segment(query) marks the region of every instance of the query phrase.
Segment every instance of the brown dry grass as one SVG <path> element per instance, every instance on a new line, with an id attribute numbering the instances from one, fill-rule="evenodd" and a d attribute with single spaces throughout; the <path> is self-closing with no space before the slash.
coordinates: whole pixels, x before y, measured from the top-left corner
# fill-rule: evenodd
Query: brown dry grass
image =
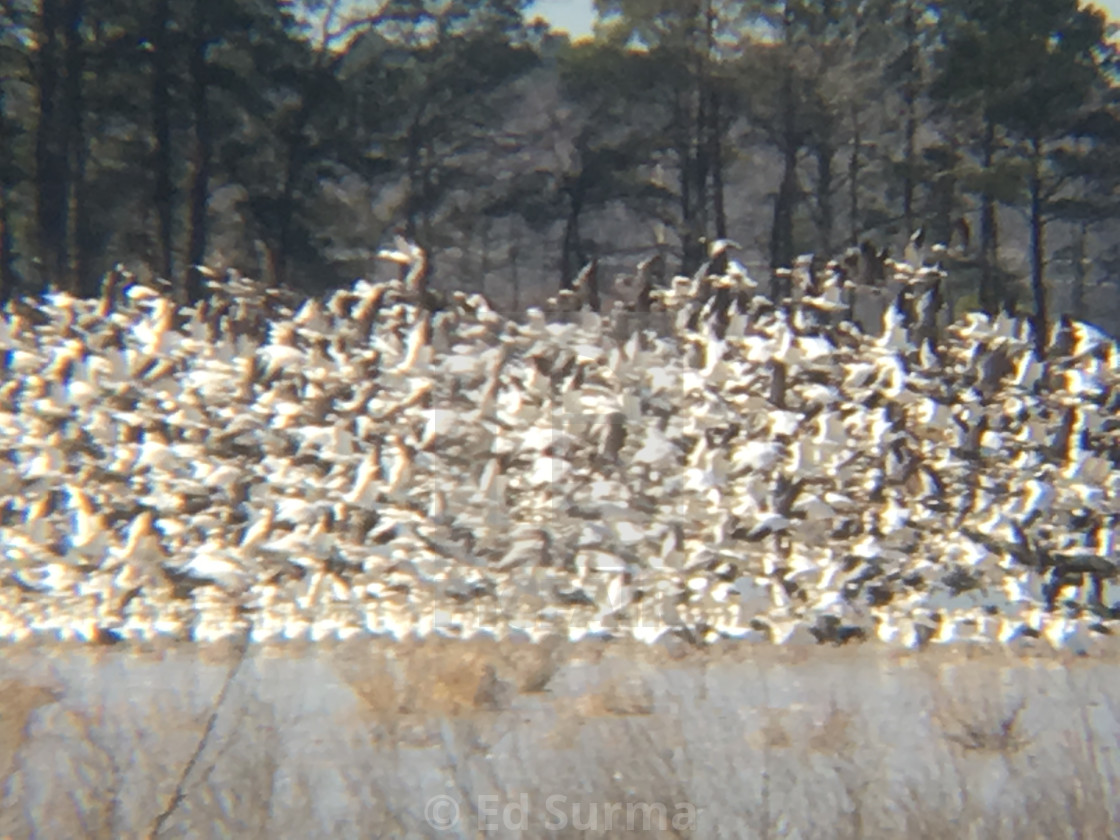
<path id="1" fill-rule="evenodd" d="M 963 751 L 1011 756 L 1023 749 L 1030 741 L 1029 735 L 1023 731 L 1021 717 L 1027 702 L 1025 696 L 1006 696 L 998 682 L 992 683 L 979 682 L 975 678 L 978 672 L 975 667 L 969 667 L 960 679 L 955 677 L 957 669 L 953 667 L 948 675 L 939 669 L 929 669 L 931 701 L 931 718 L 941 735 L 951 744 Z"/>
<path id="2" fill-rule="evenodd" d="M 745 679 L 767 681 L 771 666 L 796 667 L 800 678 L 813 679 L 815 663 L 857 663 L 871 652 L 801 650 L 793 660 L 756 647 L 690 648 L 687 653 L 598 643 L 583 645 L 432 641 L 394 645 L 339 645 L 328 653 L 358 712 L 338 711 L 331 729 L 351 732 L 336 764 L 285 770 L 301 757 L 281 746 L 285 728 L 302 724 L 272 717 L 272 701 L 255 695 L 252 683 L 231 697 L 215 729 L 215 742 L 182 785 L 184 798 L 166 835 L 308 836 L 317 829 L 278 815 L 316 811 L 311 790 L 316 775 L 335 771 L 366 836 L 425 836 L 430 832 L 406 790 L 422 756 L 429 756 L 470 819 L 479 794 L 496 790 L 506 803 L 525 791 L 536 805 L 558 792 L 570 803 L 693 802 L 703 810 L 721 781 L 743 783 L 733 803 L 743 821 L 730 836 L 776 837 L 791 834 L 841 840 L 973 836 L 988 839 L 1117 837 L 1114 818 L 1120 787 L 1106 755 L 1116 748 L 1103 716 L 1120 726 L 1120 702 L 1112 709 L 1110 684 L 1079 661 L 988 652 L 929 651 L 879 660 L 921 698 L 897 710 L 928 733 L 911 778 L 892 781 L 884 770 L 881 726 L 860 704 L 877 685 L 787 700 L 739 709 L 707 708 L 686 726 L 677 712 L 710 703 L 720 668 L 750 662 Z M 0 717 L 0 744 L 8 782 L 36 738 L 54 734 L 58 745 L 86 767 L 80 824 L 86 837 L 136 834 L 121 773 L 131 759 L 102 741 L 113 726 L 68 696 L 66 714 L 41 714 L 61 693 L 27 677 L 0 681 L 5 704 Z M 1036 690 L 1061 691 L 1071 699 L 1063 719 L 1038 723 Z M 648 832 L 615 826 L 593 836 L 708 836 L 717 827 L 702 820 L 696 827 Z M 522 837 L 585 836 L 573 828 L 549 833 L 539 818 Z M 728 743 L 738 760 L 719 770 L 705 764 Z M 202 728 L 197 711 L 186 717 L 163 716 L 167 726 Z M 995 794 L 980 793 L 993 774 L 1007 779 Z M 25 836 L 29 827 L 4 823 L 0 835 Z M 168 777 L 172 781 L 183 756 L 166 755 Z M 582 663 L 583 689 L 565 666 Z M 94 745 L 74 753 L 75 736 Z M 157 718 L 141 714 L 136 725 L 146 728 Z M 1016 680 L 1003 679 L 1006 667 L 1015 667 Z M 100 810 L 83 804 L 96 799 L 106 803 Z"/>
<path id="3" fill-rule="evenodd" d="M 0 715 L 0 780 L 7 780 L 15 768 L 19 754 L 28 741 L 33 716 L 41 708 L 58 702 L 63 698 L 60 689 L 39 684 L 25 682 L 18 679 L 5 679 L 0 682 L 0 701 L 2 708 Z"/>
<path id="4" fill-rule="evenodd" d="M 549 683 L 567 660 L 570 646 L 558 640 L 537 645 L 526 643 L 503 644 L 489 641 L 434 640 L 426 642 L 406 642 L 389 649 L 357 645 L 341 648 L 332 655 L 339 673 L 363 703 L 365 711 L 374 721 L 394 715 L 445 716 L 455 717 L 508 708 L 517 693 L 536 694 L 547 692 Z"/>
<path id="5" fill-rule="evenodd" d="M 792 714 L 790 710 L 782 708 L 766 708 L 755 711 L 763 717 L 762 724 L 757 731 L 751 733 L 747 739 L 748 744 L 766 756 L 777 750 L 787 750 L 793 747 L 794 741 L 790 730 L 794 728 L 791 721 Z"/>
<path id="6" fill-rule="evenodd" d="M 577 698 L 575 706 L 577 712 L 586 717 L 617 716 L 623 717 L 651 715 L 654 711 L 655 699 L 652 691 L 638 670 L 611 675 L 597 690 L 584 693 Z"/>
<path id="7" fill-rule="evenodd" d="M 850 756 L 855 750 L 858 744 L 858 715 L 852 710 L 840 707 L 833 697 L 822 721 L 814 725 L 810 732 L 807 742 L 807 747 L 810 752 L 828 756 Z"/>
<path id="8" fill-rule="evenodd" d="M 340 674 L 364 703 L 366 712 L 374 721 L 397 715 L 447 716 L 452 717 L 473 713 L 486 704 L 479 691 L 487 680 L 503 679 L 504 665 L 491 645 L 467 643 L 456 649 L 452 643 L 437 642 L 429 645 L 407 645 L 395 655 L 357 658 L 349 653 L 337 659 Z"/>

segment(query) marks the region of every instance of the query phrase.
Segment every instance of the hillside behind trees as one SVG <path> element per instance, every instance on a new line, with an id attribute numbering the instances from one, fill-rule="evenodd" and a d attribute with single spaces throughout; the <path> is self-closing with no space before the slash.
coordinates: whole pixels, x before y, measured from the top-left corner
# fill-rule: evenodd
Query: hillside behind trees
<path id="1" fill-rule="evenodd" d="M 312 293 L 389 270 L 374 255 L 398 231 L 429 250 L 434 286 L 484 291 L 507 309 L 541 302 L 595 257 L 604 271 L 623 271 L 655 252 L 675 271 L 692 272 L 703 262 L 706 240 L 729 237 L 743 246 L 742 261 L 762 280 L 806 251 L 829 257 L 867 241 L 914 258 L 945 242 L 955 306 L 1030 312 L 1041 324 L 1065 311 L 1114 331 L 1120 328 L 1120 286 L 1117 282 L 1120 151 L 1115 49 L 1103 14 L 1068 0 L 598 0 L 597 38 L 573 43 L 532 17 L 526 0 L 381 0 L 365 7 L 333 0 L 118 0 L 1 0 L 0 19 L 0 299 L 54 285 L 89 295 L 114 263 L 169 280 L 184 302 L 204 293 L 198 265 L 226 267 Z"/>

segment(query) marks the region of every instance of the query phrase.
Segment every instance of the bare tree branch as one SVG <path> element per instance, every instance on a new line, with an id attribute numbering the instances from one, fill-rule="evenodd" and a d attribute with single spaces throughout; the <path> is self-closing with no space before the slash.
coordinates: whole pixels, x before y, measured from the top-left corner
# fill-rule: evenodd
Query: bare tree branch
<path id="1" fill-rule="evenodd" d="M 172 796 L 166 807 L 157 817 L 148 836 L 150 840 L 156 838 L 167 821 L 177 809 L 185 797 L 186 784 L 208 744 L 217 722 L 218 717 L 230 689 L 246 658 L 249 640 L 248 632 L 246 632 L 237 647 L 236 660 L 227 675 L 201 737 L 192 755 L 184 767 Z"/>

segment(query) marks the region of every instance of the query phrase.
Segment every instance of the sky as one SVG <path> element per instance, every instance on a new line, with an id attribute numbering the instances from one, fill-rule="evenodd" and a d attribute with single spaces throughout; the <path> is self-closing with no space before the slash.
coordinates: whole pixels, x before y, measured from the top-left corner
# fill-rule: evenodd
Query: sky
<path id="1" fill-rule="evenodd" d="M 593 0 L 537 0 L 526 14 L 528 20 L 538 15 L 548 20 L 554 29 L 566 29 L 573 39 L 585 35 L 590 35 L 594 18 Z M 1120 6 L 1120 0 L 1113 1 Z"/>
<path id="2" fill-rule="evenodd" d="M 1088 4 L 1096 6 L 1106 12 L 1110 20 L 1116 21 L 1120 19 L 1120 0 L 1093 0 L 1093 2 Z"/>
<path id="3" fill-rule="evenodd" d="M 573 38 L 591 34 L 592 23 L 594 19 L 593 0 L 537 0 L 526 15 L 530 19 L 537 15 L 544 17 L 557 29 L 566 29 Z M 1120 0 L 1095 0 L 1092 4 L 1104 10 L 1112 21 L 1120 19 Z"/>

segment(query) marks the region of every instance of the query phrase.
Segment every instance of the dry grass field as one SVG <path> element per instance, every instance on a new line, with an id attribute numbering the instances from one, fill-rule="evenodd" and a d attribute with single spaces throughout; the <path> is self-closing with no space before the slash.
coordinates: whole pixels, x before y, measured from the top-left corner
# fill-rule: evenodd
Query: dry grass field
<path id="1" fill-rule="evenodd" d="M 320 646 L 133 649 L 10 647 L 0 665 L 0 835 L 8 837 L 507 837 L 1104 838 L 1119 835 L 1120 665 L 1113 657 L 1067 658 L 1040 651 L 929 650 L 905 655 L 875 647 L 780 649 L 735 645 L 705 648 L 596 643 L 539 645 L 471 642 L 363 643 Z"/>

